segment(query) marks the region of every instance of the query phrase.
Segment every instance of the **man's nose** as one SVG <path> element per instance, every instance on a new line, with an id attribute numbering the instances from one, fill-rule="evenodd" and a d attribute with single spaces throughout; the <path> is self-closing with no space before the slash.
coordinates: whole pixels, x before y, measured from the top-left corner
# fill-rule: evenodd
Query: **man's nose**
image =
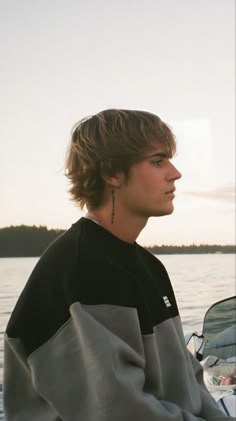
<path id="1" fill-rule="evenodd" d="M 171 165 L 170 178 L 176 180 L 180 179 L 182 176 L 182 175 L 172 163 L 170 163 Z"/>

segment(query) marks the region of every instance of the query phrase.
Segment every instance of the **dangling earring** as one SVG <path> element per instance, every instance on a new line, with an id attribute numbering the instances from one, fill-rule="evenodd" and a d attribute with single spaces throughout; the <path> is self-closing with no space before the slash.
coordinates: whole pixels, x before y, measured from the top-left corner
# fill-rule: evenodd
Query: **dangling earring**
<path id="1" fill-rule="evenodd" d="M 111 219 L 111 224 L 115 223 L 114 222 L 115 210 L 115 190 L 113 189 L 111 190 L 112 200 L 112 204 Z"/>

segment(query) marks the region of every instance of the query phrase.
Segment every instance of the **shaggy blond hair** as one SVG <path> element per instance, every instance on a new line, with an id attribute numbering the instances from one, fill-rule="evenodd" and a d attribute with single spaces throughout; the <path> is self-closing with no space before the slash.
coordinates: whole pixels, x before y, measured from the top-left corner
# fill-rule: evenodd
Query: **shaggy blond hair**
<path id="1" fill-rule="evenodd" d="M 168 157 L 172 157 L 174 155 L 176 148 L 175 138 L 169 126 L 165 123 L 157 116 L 151 113 L 145 111 L 112 109 L 108 109 L 100 112 L 95 115 L 84 118 L 77 123 L 72 130 L 70 141 L 67 152 L 66 163 L 65 167 L 67 176 L 71 185 L 69 190 L 73 200 L 82 208 L 86 205 L 88 209 L 94 209 L 100 206 L 102 202 L 105 183 L 103 179 L 103 175 L 113 175 L 121 170 L 128 177 L 130 166 L 140 160 L 153 142 L 160 142 L 165 145 Z"/>

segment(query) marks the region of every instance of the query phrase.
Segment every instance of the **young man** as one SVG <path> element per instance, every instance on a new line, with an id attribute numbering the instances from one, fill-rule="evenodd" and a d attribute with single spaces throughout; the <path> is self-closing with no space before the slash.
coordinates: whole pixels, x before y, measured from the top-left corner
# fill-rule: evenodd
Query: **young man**
<path id="1" fill-rule="evenodd" d="M 10 319 L 6 332 L 4 398 L 6 421 L 179 421 L 226 420 L 203 384 L 201 367 L 187 351 L 174 295 L 167 272 L 160 261 L 135 242 L 150 217 L 167 215 L 173 212 L 175 182 L 182 176 L 170 161 L 175 151 L 175 140 L 170 128 L 158 117 L 148 112 L 112 109 L 104 111 L 80 121 L 73 130 L 67 156 L 66 172 L 71 184 L 71 195 L 82 208 L 85 204 L 89 212 L 77 222 L 48 248 L 35 267 Z"/>

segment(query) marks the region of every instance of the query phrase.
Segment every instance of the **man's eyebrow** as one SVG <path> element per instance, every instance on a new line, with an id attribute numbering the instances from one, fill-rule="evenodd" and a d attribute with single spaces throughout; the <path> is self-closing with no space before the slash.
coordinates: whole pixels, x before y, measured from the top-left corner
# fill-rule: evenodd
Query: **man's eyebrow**
<path id="1" fill-rule="evenodd" d="M 163 152 L 158 152 L 148 155 L 146 155 L 146 158 L 157 158 L 159 157 L 166 158 L 168 157 L 167 153 Z"/>

